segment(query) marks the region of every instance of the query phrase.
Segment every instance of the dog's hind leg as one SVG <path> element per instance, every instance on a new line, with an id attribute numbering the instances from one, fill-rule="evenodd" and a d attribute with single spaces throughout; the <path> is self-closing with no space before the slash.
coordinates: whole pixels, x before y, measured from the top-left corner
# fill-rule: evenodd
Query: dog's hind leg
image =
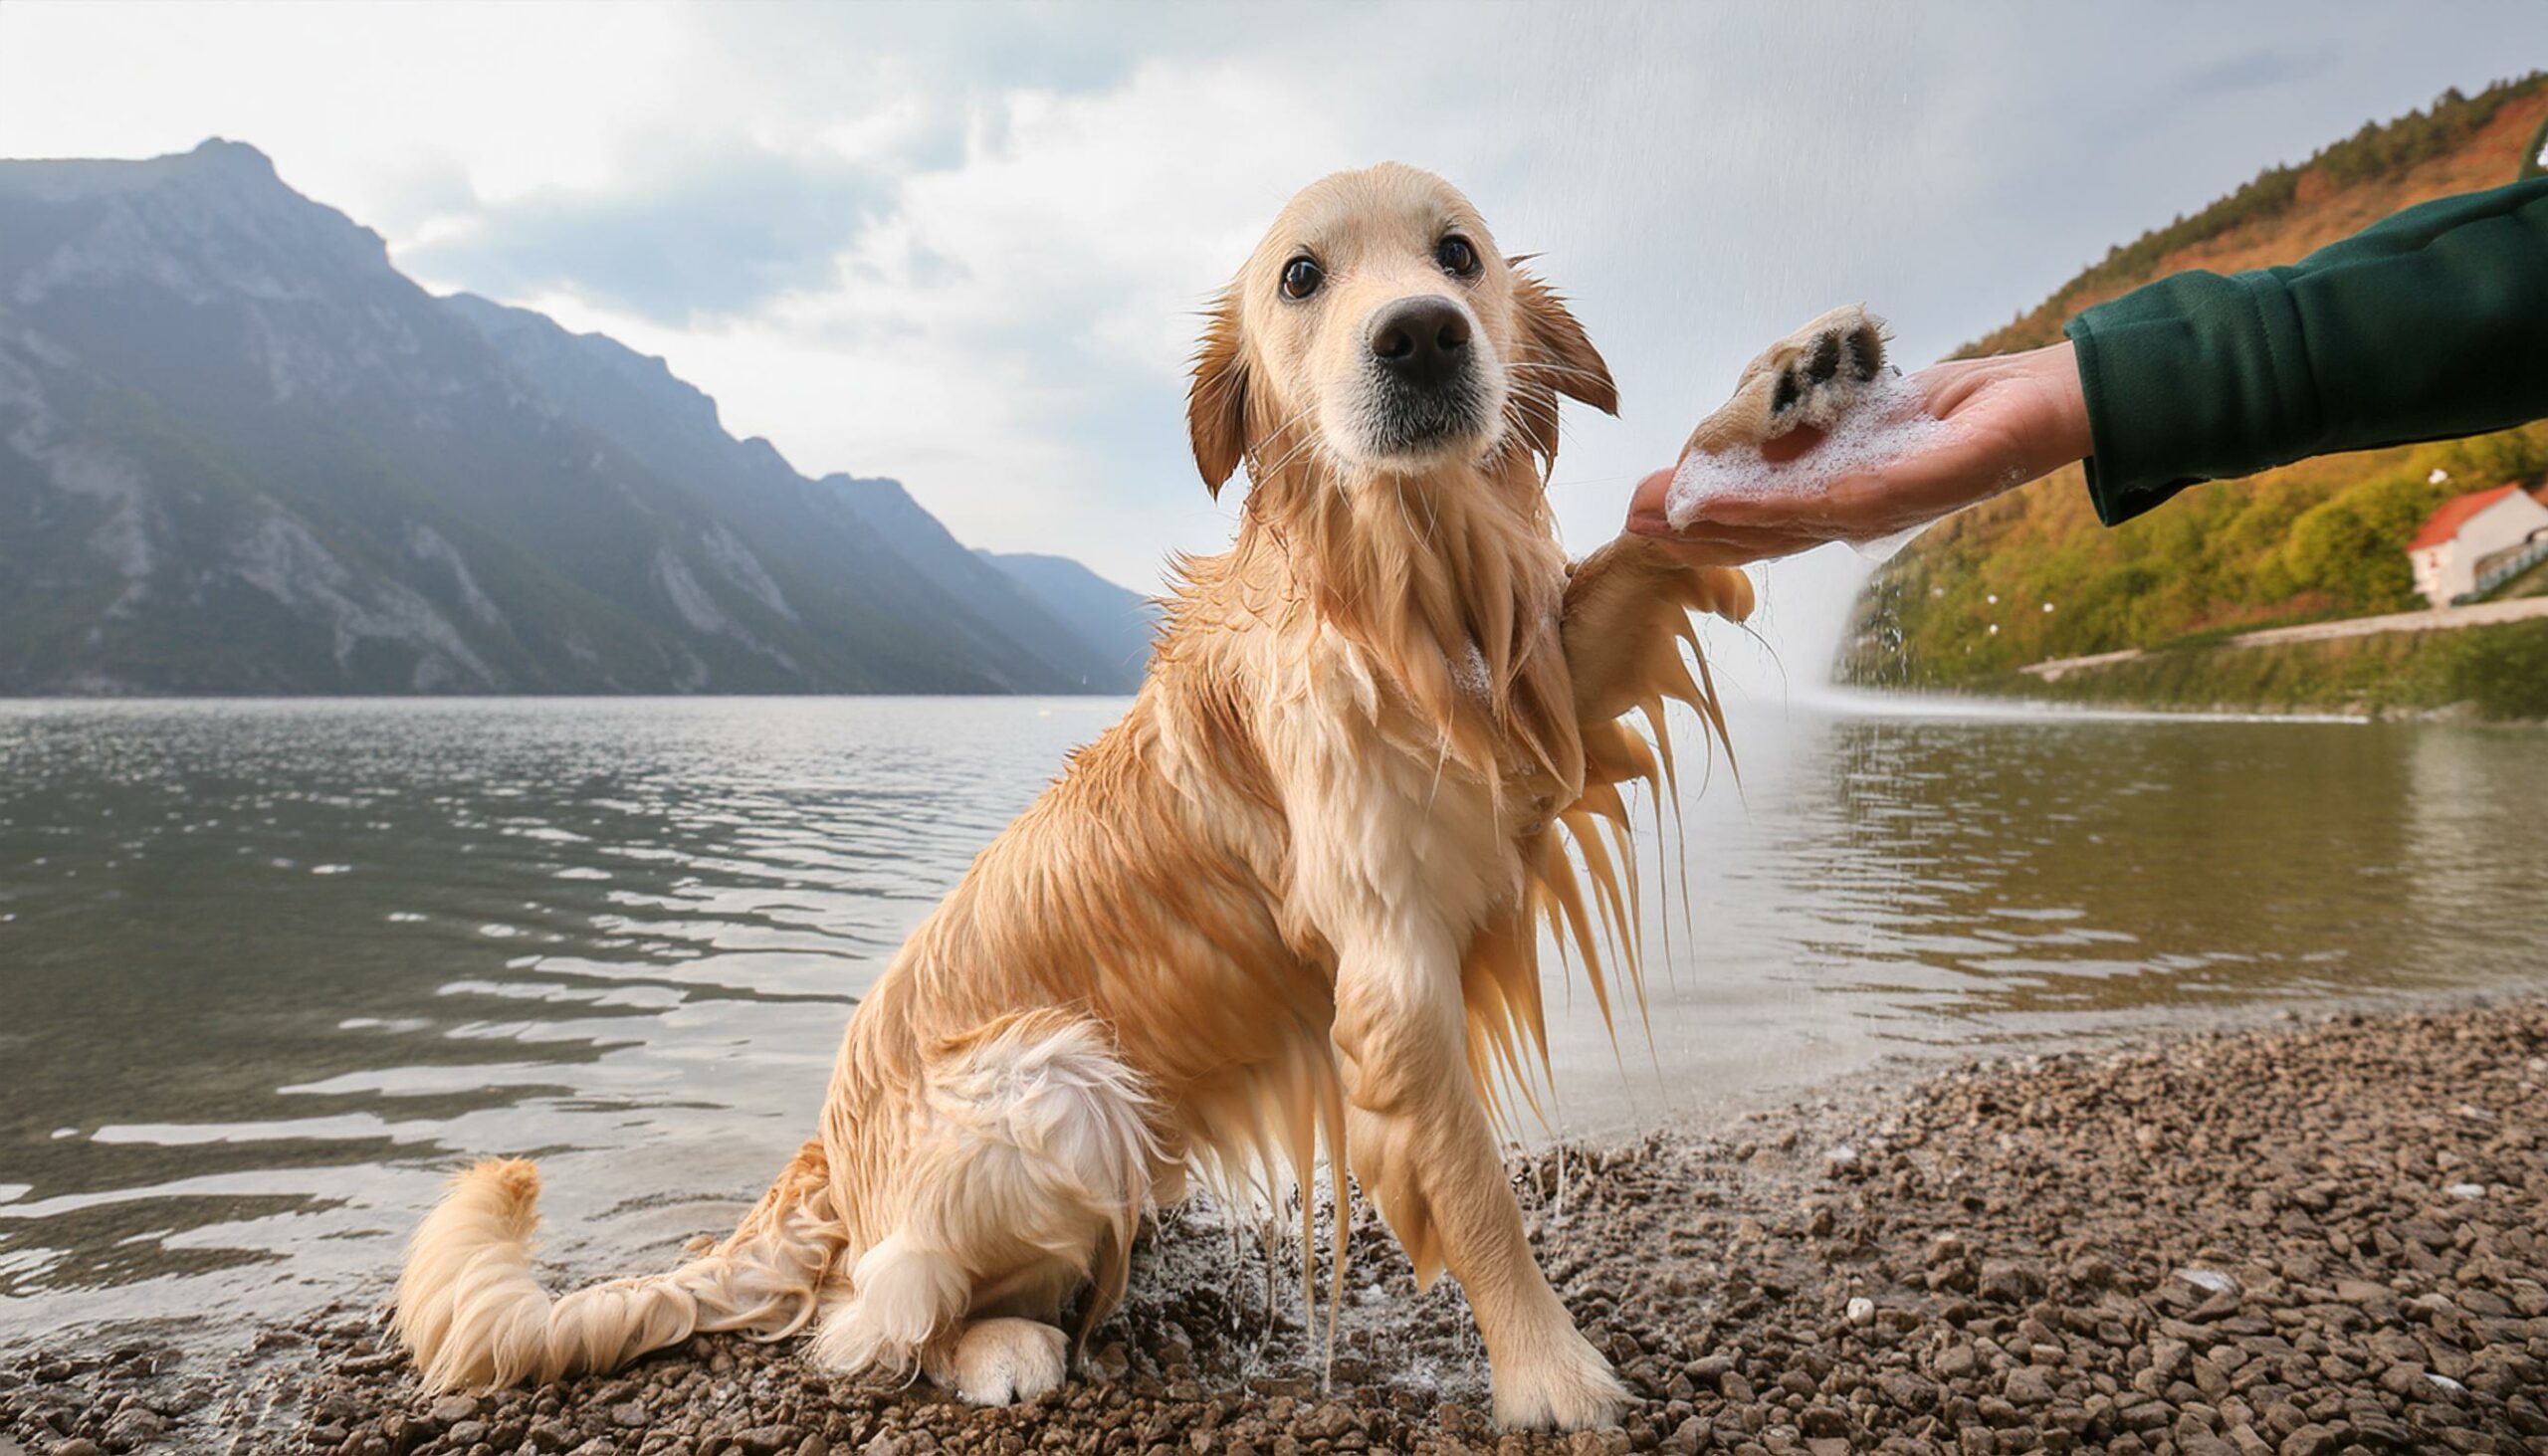
<path id="1" fill-rule="evenodd" d="M 915 1368 L 934 1383 L 971 1403 L 991 1405 L 1032 1398 L 1058 1386 L 1066 1378 L 1070 1338 L 1058 1325 L 1063 1298 L 1088 1280 L 1085 1263 L 1055 1259 L 1010 1277 L 1005 1295 L 966 1282 L 956 1260 L 917 1248 L 899 1234 L 878 1245 L 857 1267 L 855 1288 L 828 1310 L 816 1350 L 816 1358 L 845 1369 L 876 1367 L 903 1373 Z"/>
<path id="2" fill-rule="evenodd" d="M 971 1404 L 993 1405 L 1031 1399 L 1059 1386 L 1066 1376 L 1068 1337 L 1052 1324 L 1025 1318 L 1001 1317 L 965 1322 L 956 1334 L 924 1352 L 921 1368 L 933 1382 Z"/>
<path id="3" fill-rule="evenodd" d="M 1008 1017 L 938 1048 L 928 1070 L 927 1117 L 892 1190 L 904 1211 L 890 1233 L 856 1259 L 846 1287 L 827 1300 L 812 1354 L 838 1370 L 919 1371 L 969 1400 L 990 1404 L 1031 1397 L 1061 1383 L 1068 1338 L 1054 1323 L 1064 1296 L 1093 1280 L 1092 1317 L 1102 1317 L 1123 1293 L 1123 1262 L 1162 1156 L 1151 1129 L 1153 1106 L 1098 1026 L 1083 1017 L 1048 1011 Z"/>

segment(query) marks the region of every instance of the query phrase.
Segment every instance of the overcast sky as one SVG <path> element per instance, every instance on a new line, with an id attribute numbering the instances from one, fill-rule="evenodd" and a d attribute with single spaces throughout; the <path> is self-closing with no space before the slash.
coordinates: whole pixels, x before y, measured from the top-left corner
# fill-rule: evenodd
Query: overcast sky
<path id="1" fill-rule="evenodd" d="M 1621 383 L 1620 419 L 1575 412 L 1554 488 L 1571 546 L 1586 551 L 1614 530 L 1631 481 L 1668 457 L 1758 347 L 1834 303 L 1864 301 L 1893 321 L 1906 362 L 1927 361 L 2028 308 L 2102 251 L 2376 118 L 2548 62 L 2548 4 L 2504 3 L 1685 6 L 1424 4 L 1341 7 L 54 4 L 0 0 L 0 155 L 143 157 L 227 135 L 267 150 L 289 183 L 383 233 L 399 267 L 435 291 L 469 289 L 657 353 L 719 400 L 732 430 L 768 436 L 801 471 L 894 475 L 971 544 L 1072 553 L 1126 584 L 1154 589 L 1167 551 L 1217 549 L 1234 513 L 1204 496 L 1182 439 L 1183 374 L 1199 308 L 1294 189 L 1329 170 L 1391 157 L 1442 171 L 1476 200 L 1505 250 L 1541 253 Z M 1767 570 L 1768 638 L 1796 677 L 1814 677 L 1859 565 L 1838 549 Z M 1775 690 L 1776 668 L 1748 647 L 1740 676 Z"/>

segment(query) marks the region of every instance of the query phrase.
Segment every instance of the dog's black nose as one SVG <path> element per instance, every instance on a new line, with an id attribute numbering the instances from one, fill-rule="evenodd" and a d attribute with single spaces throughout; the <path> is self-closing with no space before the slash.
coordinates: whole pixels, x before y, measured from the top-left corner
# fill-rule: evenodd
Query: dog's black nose
<path id="1" fill-rule="evenodd" d="M 1435 295 L 1398 300 L 1378 312 L 1370 330 L 1369 345 L 1374 358 L 1388 371 L 1420 387 L 1438 386 L 1452 379 L 1467 362 L 1471 331 L 1467 313 L 1452 301 Z"/>

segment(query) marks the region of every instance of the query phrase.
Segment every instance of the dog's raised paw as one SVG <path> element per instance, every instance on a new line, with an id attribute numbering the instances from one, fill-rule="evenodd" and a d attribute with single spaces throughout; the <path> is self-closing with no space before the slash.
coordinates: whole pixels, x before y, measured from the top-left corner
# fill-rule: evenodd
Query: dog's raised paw
<path id="1" fill-rule="evenodd" d="M 1850 305 L 1829 311 L 1758 355 L 1745 369 L 1731 401 L 1700 425 L 1684 448 L 1713 454 L 1737 446 L 1756 446 L 1805 425 L 1828 430 L 1888 369 L 1884 323 L 1860 306 Z"/>
<path id="2" fill-rule="evenodd" d="M 1831 311 L 1773 347 L 1763 360 L 1772 376 L 1771 412 L 1776 435 L 1803 423 L 1826 429 L 1886 367 L 1882 324 L 1860 307 L 1851 306 Z"/>

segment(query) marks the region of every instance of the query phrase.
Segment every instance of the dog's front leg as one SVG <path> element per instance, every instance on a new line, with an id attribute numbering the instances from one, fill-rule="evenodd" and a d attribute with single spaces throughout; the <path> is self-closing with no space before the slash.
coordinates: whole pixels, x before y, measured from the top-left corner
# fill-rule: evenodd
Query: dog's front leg
<path id="1" fill-rule="evenodd" d="M 1624 533 L 1571 566 L 1563 607 L 1563 639 L 1580 723 L 1589 726 L 1610 722 L 1679 677 L 1680 645 L 1687 631 L 1687 612 L 1705 611 L 1739 622 L 1751 613 L 1754 597 L 1749 577 L 1737 569 L 1690 566 L 1656 540 Z"/>
<path id="2" fill-rule="evenodd" d="M 1333 1034 L 1348 1104 L 1348 1143 L 1352 1167 L 1425 1281 L 1447 1264 L 1468 1298 L 1490 1358 L 1495 1417 L 1503 1426 L 1572 1429 L 1616 1424 L 1627 1399 L 1606 1360 L 1586 1341 L 1533 1259 L 1509 1182 L 1468 1070 L 1458 957 L 1446 935 L 1438 943 L 1409 944 L 1403 936 L 1375 935 L 1342 945 Z"/>

